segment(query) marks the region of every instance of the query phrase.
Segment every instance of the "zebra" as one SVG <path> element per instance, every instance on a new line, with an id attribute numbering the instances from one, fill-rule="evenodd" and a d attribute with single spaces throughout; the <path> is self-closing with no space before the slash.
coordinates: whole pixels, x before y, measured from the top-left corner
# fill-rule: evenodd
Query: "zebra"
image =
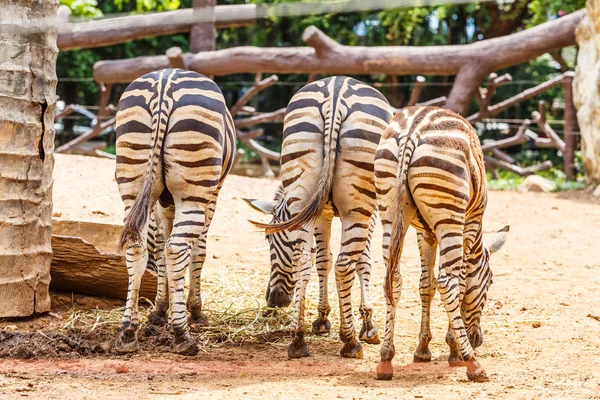
<path id="1" fill-rule="evenodd" d="M 462 117 L 448 110 L 436 107 L 417 107 L 406 107 L 394 117 L 383 134 L 375 156 L 375 179 L 381 220 L 383 227 L 383 249 L 386 266 L 385 293 L 387 307 L 386 326 L 381 352 L 381 361 L 377 367 L 377 379 L 391 379 L 393 375 L 392 360 L 395 352 L 393 343 L 396 306 L 400 296 L 402 281 L 398 266 L 407 229 L 411 225 L 417 229 L 422 265 L 420 292 L 423 305 L 419 344 L 415 356 L 415 361 L 429 361 L 431 357 L 428 346 L 431 335 L 429 327 L 429 310 L 436 286 L 449 317 L 447 341 L 451 348 L 450 365 L 466 365 L 468 379 L 475 381 L 486 381 L 487 377 L 483 366 L 476 360 L 473 348 L 479 346 L 483 339 L 480 328 L 480 318 L 492 280 L 492 271 L 489 264 L 490 254 L 500 249 L 506 240 L 508 226 L 499 231 L 487 247 L 482 240 L 482 219 L 487 201 L 485 166 L 478 138 L 471 125 Z M 433 275 L 437 245 L 440 249 L 440 263 L 437 283 Z"/>
<path id="2" fill-rule="evenodd" d="M 215 83 L 201 74 L 179 69 L 164 69 L 144 75 L 131 83 L 121 97 L 117 110 L 116 179 L 125 208 L 124 226 L 120 239 L 120 248 L 126 248 L 126 261 L 129 277 L 128 295 L 122 322 L 122 330 L 114 346 L 119 353 L 136 352 L 139 322 L 138 303 L 140 282 L 148 261 L 147 239 L 149 228 L 149 215 L 154 209 L 156 222 L 166 242 L 155 250 L 150 265 L 155 265 L 158 273 L 158 291 L 155 311 L 148 317 L 151 322 L 165 321 L 168 309 L 170 325 L 175 337 L 169 350 L 182 354 L 193 354 L 198 351 L 194 338 L 190 335 L 183 290 L 185 273 L 189 268 L 190 285 L 187 305 L 190 326 L 201 325 L 207 321 L 202 311 L 200 288 L 201 271 L 206 254 L 206 236 L 215 210 L 218 193 L 226 176 L 232 167 L 235 151 L 235 130 L 222 93 Z"/>
<path id="3" fill-rule="evenodd" d="M 316 244 L 316 260 L 320 289 L 319 294 L 318 317 L 312 326 L 313 333 L 320 334 L 329 332 L 330 328 L 327 283 L 332 264 L 332 256 L 329 248 L 331 223 L 334 216 L 339 216 L 342 223 L 341 249 L 335 265 L 335 274 L 340 306 L 340 337 L 344 345 L 340 353 L 342 357 L 362 357 L 362 345 L 356 340 L 351 302 L 351 291 L 356 271 L 361 283 L 361 298 L 360 311 L 364 323 L 359 338 L 367 343 L 380 344 L 378 333 L 372 321 L 372 306 L 370 296 L 370 282 L 371 262 L 369 248 L 376 217 L 376 196 L 374 182 L 374 154 L 382 133 L 393 115 L 391 107 L 383 95 L 370 86 L 349 77 L 337 76 L 319 80 L 306 85 L 293 96 L 287 108 L 284 123 L 281 163 L 282 184 L 273 201 L 245 200 L 255 209 L 273 216 L 270 224 L 254 223 L 265 230 L 270 243 L 271 271 L 267 293 L 267 301 L 270 306 L 285 306 L 291 302 L 292 289 L 295 285 L 295 305 L 296 317 L 294 338 L 288 349 L 289 358 L 308 356 L 308 347 L 304 339 L 306 329 L 304 319 L 306 289 L 312 266 L 311 251 L 314 237 Z"/>

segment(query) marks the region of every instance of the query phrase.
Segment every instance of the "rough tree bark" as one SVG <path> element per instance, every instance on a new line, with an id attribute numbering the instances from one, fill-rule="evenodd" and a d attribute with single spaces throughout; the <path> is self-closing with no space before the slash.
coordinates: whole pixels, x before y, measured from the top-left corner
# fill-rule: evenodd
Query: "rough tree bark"
<path id="1" fill-rule="evenodd" d="M 52 254 L 51 245 L 52 183 L 54 134 L 55 94 L 57 81 L 55 69 L 58 50 L 56 44 L 58 30 L 56 20 L 58 0 L 0 0 L 2 12 L 0 19 L 0 232 L 0 317 L 28 316 L 36 312 L 50 311 L 49 283 Z"/>
<path id="2" fill-rule="evenodd" d="M 579 49 L 577 61 L 576 73 L 573 83 L 573 94 L 581 136 L 581 144 L 583 163 L 587 184 L 600 184 L 600 112 L 600 89 L 598 85 L 600 81 L 600 0 L 588 0 L 586 5 L 588 12 L 579 25 L 576 34 Z"/>
<path id="3" fill-rule="evenodd" d="M 481 41 L 466 45 L 416 47 L 406 46 L 387 46 L 371 47 L 342 45 L 330 38 L 314 26 L 308 27 L 303 34 L 303 39 L 310 47 L 265 48 L 251 47 L 242 47 L 184 55 L 185 63 L 189 69 L 208 75 L 225 75 L 239 73 L 281 73 L 372 74 L 378 73 L 400 75 L 422 74 L 427 75 L 458 75 L 457 79 L 462 86 L 454 86 L 445 106 L 463 114 L 483 79 L 495 71 L 522 63 L 541 55 L 575 43 L 575 28 L 586 12 L 582 9 L 569 15 L 508 36 Z M 96 81 L 104 83 L 127 83 L 148 72 L 170 66 L 168 56 L 151 56 L 124 60 L 102 61 L 94 64 L 94 76 Z"/>

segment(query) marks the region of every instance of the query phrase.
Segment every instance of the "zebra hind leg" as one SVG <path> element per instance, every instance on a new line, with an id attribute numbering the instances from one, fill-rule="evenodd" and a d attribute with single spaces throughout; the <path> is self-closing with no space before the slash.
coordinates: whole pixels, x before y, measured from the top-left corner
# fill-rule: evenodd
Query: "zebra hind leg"
<path id="1" fill-rule="evenodd" d="M 185 220 L 174 220 L 173 229 L 165 247 L 165 252 L 169 290 L 169 297 L 171 330 L 175 337 L 170 349 L 171 352 L 186 355 L 194 355 L 199 351 L 194 338 L 190 333 L 186 313 L 186 305 L 184 295 L 184 286 L 186 270 L 192 266 L 194 246 L 204 241 L 204 213 L 199 213 L 192 207 L 183 202 L 176 214 L 187 217 Z"/>
<path id="2" fill-rule="evenodd" d="M 450 353 L 448 358 L 448 362 L 449 366 L 454 367 L 463 366 L 463 361 L 461 356 L 459 344 L 455 338 L 451 325 L 449 323 L 445 340 L 450 349 Z"/>
<path id="3" fill-rule="evenodd" d="M 208 318 L 202 311 L 201 286 L 201 275 L 202 269 L 206 256 L 206 248 L 205 235 L 196 241 L 198 242 L 192 252 L 192 257 L 189 272 L 189 292 L 186 306 L 189 312 L 188 325 L 192 331 L 197 331 L 208 325 Z"/>
<path id="4" fill-rule="evenodd" d="M 312 228 L 304 228 L 300 231 L 296 231 L 299 236 L 293 258 L 294 270 L 294 279 L 296 283 L 295 289 L 296 323 L 294 337 L 291 344 L 288 347 L 288 358 L 299 358 L 309 356 L 308 347 L 304 339 L 306 330 L 305 317 L 305 304 L 306 290 L 312 269 L 311 248 L 309 244 L 312 239 Z"/>
<path id="5" fill-rule="evenodd" d="M 138 310 L 139 292 L 141 281 L 147 265 L 148 254 L 145 241 L 141 241 L 137 243 L 129 243 L 126 253 L 126 261 L 129 279 L 127 300 L 124 315 L 122 321 L 122 330 L 115 343 L 115 348 L 118 353 L 130 353 L 138 350 L 137 334 L 139 326 L 139 314 Z"/>
<path id="6" fill-rule="evenodd" d="M 421 314 L 421 323 L 419 337 L 419 343 L 413 357 L 414 362 L 430 362 L 432 356 L 429 348 L 429 344 L 432 338 L 430 326 L 430 315 L 431 303 L 436 292 L 434 269 L 436 259 L 437 241 L 434 235 L 426 234 L 422 232 L 417 232 L 417 236 L 421 260 L 421 275 L 419 289 L 422 307 Z"/>
<path id="7" fill-rule="evenodd" d="M 358 261 L 356 269 L 361 285 L 361 302 L 359 310 L 362 318 L 362 327 L 359 335 L 359 339 L 364 342 L 370 344 L 380 344 L 380 339 L 378 334 L 378 330 L 375 326 L 372 319 L 373 311 L 373 307 L 371 302 L 370 283 L 372 261 L 370 255 L 370 251 L 371 239 L 377 218 L 374 212 L 369 221 L 369 230 L 365 249 Z"/>
<path id="8" fill-rule="evenodd" d="M 361 304 L 359 309 L 362 320 L 362 327 L 359 335 L 359 339 L 364 342 L 370 344 L 380 344 L 381 342 L 378 334 L 378 330 L 372 320 L 373 308 L 370 299 L 370 286 L 371 264 L 371 258 L 366 251 L 357 262 L 357 272 L 361 285 Z"/>
<path id="9" fill-rule="evenodd" d="M 151 251 L 153 250 L 153 258 L 157 276 L 157 292 L 153 311 L 149 313 L 148 318 L 149 323 L 156 326 L 165 326 L 168 322 L 168 318 L 167 314 L 169 306 L 167 274 L 164 254 L 165 240 L 164 238 L 170 235 L 174 213 L 174 207 L 164 209 L 157 205 L 154 213 L 152 214 L 155 218 L 151 220 L 149 236 L 149 241 L 153 236 L 154 242 L 154 247 L 148 246 Z M 164 232 L 168 233 L 166 236 Z"/>
<path id="10" fill-rule="evenodd" d="M 316 260 L 317 272 L 319 280 L 319 294 L 318 317 L 312 324 L 312 332 L 316 335 L 320 335 L 329 333 L 331 328 L 331 324 L 328 318 L 331 308 L 329 304 L 328 293 L 328 279 L 332 266 L 332 256 L 330 248 L 331 225 L 333 214 L 324 212 L 315 225 L 316 255 Z"/>

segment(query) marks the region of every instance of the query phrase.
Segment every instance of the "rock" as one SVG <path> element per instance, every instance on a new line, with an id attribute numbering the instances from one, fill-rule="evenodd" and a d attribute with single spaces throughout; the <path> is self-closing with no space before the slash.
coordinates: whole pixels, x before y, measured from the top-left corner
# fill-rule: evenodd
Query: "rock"
<path id="1" fill-rule="evenodd" d="M 518 189 L 521 192 L 551 192 L 556 190 L 556 184 L 552 181 L 543 177 L 536 175 L 530 175 L 522 182 Z"/>
<path id="2" fill-rule="evenodd" d="M 573 86 L 574 104 L 577 110 L 577 115 L 581 137 L 583 165 L 587 183 L 600 184 L 600 112 L 600 92 L 598 84 L 600 77 L 600 0 L 587 0 L 587 14 L 581 21 L 576 30 L 576 40 L 579 46 L 576 70 Z"/>

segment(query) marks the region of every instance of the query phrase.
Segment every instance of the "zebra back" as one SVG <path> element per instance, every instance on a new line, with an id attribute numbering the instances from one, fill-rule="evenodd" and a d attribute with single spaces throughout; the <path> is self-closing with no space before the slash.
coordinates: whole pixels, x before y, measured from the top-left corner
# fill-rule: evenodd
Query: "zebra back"
<path id="1" fill-rule="evenodd" d="M 306 159 L 312 156 L 321 162 L 313 167 L 320 169 L 318 183 L 311 189 L 312 195 L 307 199 L 300 199 L 304 205 L 300 211 L 280 222 L 267 224 L 251 221 L 257 226 L 266 230 L 268 234 L 289 230 L 296 230 L 312 222 L 321 215 L 325 205 L 330 199 L 339 148 L 340 134 L 350 115 L 362 115 L 351 122 L 355 126 L 343 135 L 347 138 L 366 140 L 375 146 L 379 143 L 380 136 L 391 116 L 391 108 L 384 96 L 372 87 L 352 78 L 340 76 L 335 76 L 310 83 L 297 92 L 292 98 L 287 108 L 284 126 L 281 163 L 282 177 L 290 168 L 295 170 L 289 178 L 284 177 L 283 182 L 284 189 L 288 187 L 308 171 Z M 312 147 L 307 135 L 322 135 L 323 150 Z M 373 171 L 372 160 L 362 164 L 360 160 L 351 160 L 356 162 L 356 166 L 369 168 Z"/>

